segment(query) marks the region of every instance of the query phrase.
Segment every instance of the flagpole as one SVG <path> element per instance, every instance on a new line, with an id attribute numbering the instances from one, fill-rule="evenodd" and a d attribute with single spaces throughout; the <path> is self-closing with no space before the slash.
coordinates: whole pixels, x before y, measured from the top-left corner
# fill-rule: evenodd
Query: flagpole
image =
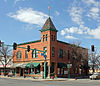
<path id="1" fill-rule="evenodd" d="M 50 6 L 48 6 L 48 15 L 50 18 Z"/>

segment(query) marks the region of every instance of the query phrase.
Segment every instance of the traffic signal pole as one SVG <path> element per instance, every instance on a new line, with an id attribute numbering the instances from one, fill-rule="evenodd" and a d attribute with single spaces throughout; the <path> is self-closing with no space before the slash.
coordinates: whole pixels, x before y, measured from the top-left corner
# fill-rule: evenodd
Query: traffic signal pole
<path id="1" fill-rule="evenodd" d="M 14 47 L 14 44 L 13 45 L 6 45 L 7 46 L 13 47 L 14 50 L 16 50 L 17 48 L 27 49 L 29 53 L 30 50 L 35 50 L 40 52 L 43 52 L 43 56 L 44 56 L 45 61 L 44 61 L 44 79 L 46 79 L 46 57 L 47 57 L 47 55 L 45 55 L 45 53 L 47 51 L 37 50 L 37 49 L 31 49 L 29 45 L 27 46 L 27 48 L 26 47 L 18 47 L 18 46 L 16 46 L 16 43 Z M 32 61 L 31 61 L 31 77 L 32 77 Z M 29 48 L 29 49 L 28 48 Z"/>
<path id="2" fill-rule="evenodd" d="M 44 79 L 46 79 L 46 60 L 44 63 Z"/>

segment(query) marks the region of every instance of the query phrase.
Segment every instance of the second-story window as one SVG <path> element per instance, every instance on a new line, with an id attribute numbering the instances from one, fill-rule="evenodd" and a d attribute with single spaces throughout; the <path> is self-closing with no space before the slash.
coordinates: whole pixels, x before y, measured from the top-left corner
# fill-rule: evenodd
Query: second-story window
<path id="1" fill-rule="evenodd" d="M 55 40 L 55 35 L 54 37 L 54 42 Z"/>
<path id="2" fill-rule="evenodd" d="M 32 53 L 32 58 L 35 58 L 35 50 L 33 50 Z"/>
<path id="3" fill-rule="evenodd" d="M 32 52 L 32 58 L 38 58 L 38 51 L 34 50 Z"/>
<path id="4" fill-rule="evenodd" d="M 36 51 L 36 53 L 35 57 L 38 58 L 38 51 Z"/>
<path id="5" fill-rule="evenodd" d="M 51 35 L 51 39 L 53 42 L 53 35 Z"/>
<path id="6" fill-rule="evenodd" d="M 48 38 L 48 34 L 46 34 L 46 42 Z"/>
<path id="7" fill-rule="evenodd" d="M 52 57 L 55 57 L 55 49 L 56 48 L 52 47 Z"/>
<path id="8" fill-rule="evenodd" d="M 59 49 L 58 54 L 59 58 L 63 58 L 63 50 L 61 49 Z"/>
<path id="9" fill-rule="evenodd" d="M 26 49 L 25 51 L 25 57 L 27 60 L 28 57 L 28 53 Z"/>
<path id="10" fill-rule="evenodd" d="M 17 59 L 21 59 L 21 51 L 18 51 L 17 54 Z"/>
<path id="11" fill-rule="evenodd" d="M 43 35 L 43 43 L 45 40 L 45 35 Z"/>
<path id="12" fill-rule="evenodd" d="M 68 61 L 70 58 L 70 54 L 68 49 L 67 51 L 67 55 Z"/>

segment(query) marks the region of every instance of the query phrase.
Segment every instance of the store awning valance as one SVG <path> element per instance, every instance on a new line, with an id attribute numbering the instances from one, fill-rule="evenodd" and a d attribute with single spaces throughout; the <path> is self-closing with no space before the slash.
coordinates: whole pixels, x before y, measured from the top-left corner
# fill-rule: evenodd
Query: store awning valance
<path id="1" fill-rule="evenodd" d="M 12 68 L 21 67 L 21 68 L 25 68 L 26 64 L 27 63 L 14 63 L 12 66 Z"/>
<path id="2" fill-rule="evenodd" d="M 31 68 L 38 67 L 40 63 L 29 63 L 25 66 L 27 67 L 30 68 L 33 67 Z"/>
<path id="3" fill-rule="evenodd" d="M 58 63 L 58 68 L 67 68 L 67 65 L 64 63 Z"/>

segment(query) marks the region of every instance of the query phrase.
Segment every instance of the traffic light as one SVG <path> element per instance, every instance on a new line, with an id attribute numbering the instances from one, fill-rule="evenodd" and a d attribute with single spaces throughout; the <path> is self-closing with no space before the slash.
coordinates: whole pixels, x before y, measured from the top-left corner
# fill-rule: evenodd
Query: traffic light
<path id="1" fill-rule="evenodd" d="M 94 51 L 94 45 L 91 45 L 91 49 L 93 53 Z"/>
<path id="2" fill-rule="evenodd" d="M 17 48 L 17 43 L 14 42 L 13 45 L 13 49 L 16 50 Z"/>
<path id="3" fill-rule="evenodd" d="M 30 49 L 30 46 L 28 44 L 27 46 L 27 50 L 29 53 Z"/>
<path id="4" fill-rule="evenodd" d="M 0 48 L 2 45 L 2 43 L 0 39 Z"/>

